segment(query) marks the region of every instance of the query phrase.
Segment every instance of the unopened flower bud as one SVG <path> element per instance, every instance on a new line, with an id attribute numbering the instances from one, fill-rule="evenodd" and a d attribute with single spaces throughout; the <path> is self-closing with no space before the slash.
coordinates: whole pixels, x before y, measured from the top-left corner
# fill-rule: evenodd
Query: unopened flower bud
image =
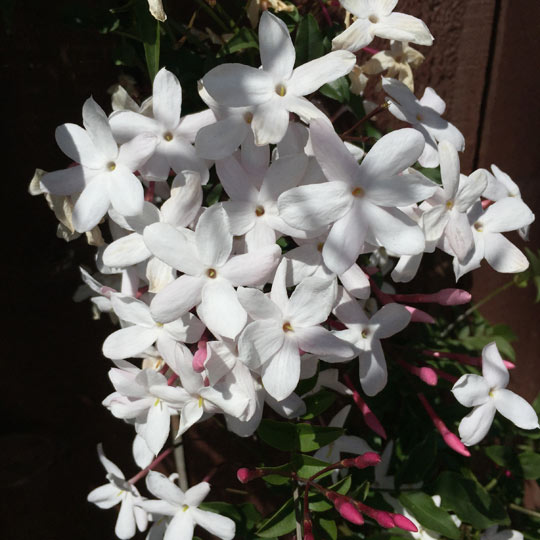
<path id="1" fill-rule="evenodd" d="M 418 532 L 418 528 L 411 520 L 400 514 L 393 514 L 392 516 L 396 527 L 400 528 L 403 530 L 411 532 Z"/>
<path id="2" fill-rule="evenodd" d="M 254 479 L 262 477 L 264 475 L 264 471 L 261 469 L 256 469 L 240 468 L 237 472 L 237 478 L 241 483 L 245 484 Z"/>
<path id="3" fill-rule="evenodd" d="M 374 452 L 368 452 L 358 456 L 354 459 L 354 463 L 355 467 L 361 469 L 373 466 L 375 466 L 380 463 L 381 459 L 380 455 Z"/>
<path id="4" fill-rule="evenodd" d="M 343 518 L 349 521 L 354 524 L 360 525 L 364 523 L 363 517 L 353 504 L 344 498 L 338 498 L 334 504 L 337 510 Z"/>

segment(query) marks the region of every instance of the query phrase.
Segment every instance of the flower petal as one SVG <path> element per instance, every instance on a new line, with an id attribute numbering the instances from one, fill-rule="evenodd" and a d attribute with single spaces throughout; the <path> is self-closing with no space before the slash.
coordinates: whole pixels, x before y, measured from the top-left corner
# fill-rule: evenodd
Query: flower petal
<path id="1" fill-rule="evenodd" d="M 300 376 L 300 368 L 301 362 L 297 344 L 295 340 L 286 337 L 283 341 L 282 347 L 272 359 L 262 366 L 262 380 L 264 387 L 268 393 L 278 401 L 285 399 L 292 394 L 298 383 Z"/>
<path id="2" fill-rule="evenodd" d="M 114 161 L 118 154 L 118 146 L 113 136 L 107 116 L 99 105 L 90 97 L 84 102 L 82 113 L 84 126 L 97 150 L 102 154 L 105 159 Z"/>
<path id="3" fill-rule="evenodd" d="M 529 266 L 529 261 L 521 251 L 500 233 L 484 233 L 485 251 L 485 257 L 488 262 L 497 272 L 506 273 L 518 273 L 526 270 Z"/>
<path id="4" fill-rule="evenodd" d="M 319 326 L 314 326 L 307 328 L 301 328 L 295 329 L 295 334 L 300 348 L 304 351 L 317 355 L 325 355 L 334 356 L 342 358 L 352 358 L 353 354 L 353 350 L 349 344 L 336 336 L 326 329 Z"/>
<path id="5" fill-rule="evenodd" d="M 150 133 L 141 133 L 131 140 L 120 146 L 117 161 L 125 166 L 131 171 L 136 171 L 145 163 L 154 152 L 159 141 L 155 135 Z"/>
<path id="6" fill-rule="evenodd" d="M 204 279 L 197 277 L 190 276 L 186 274 L 181 276 L 158 292 L 150 304 L 152 317 L 157 321 L 165 323 L 173 321 L 177 319 L 196 305 L 200 303 L 201 299 L 201 292 L 204 285 Z"/>
<path id="7" fill-rule="evenodd" d="M 376 325 L 377 327 L 375 331 L 377 339 L 382 339 L 387 338 L 403 330 L 409 323 L 411 319 L 411 314 L 403 305 L 395 303 L 390 303 L 385 305 L 378 311 L 374 314 L 370 320 L 370 325 Z"/>
<path id="8" fill-rule="evenodd" d="M 371 350 L 361 353 L 359 358 L 360 380 L 363 391 L 369 396 L 374 396 L 384 389 L 387 383 L 388 376 L 387 373 L 387 366 L 383 350 L 380 341 L 374 338 L 371 342 Z"/>
<path id="9" fill-rule="evenodd" d="M 345 49 L 349 51 L 354 52 L 370 44 L 374 37 L 372 24 L 369 20 L 360 18 L 355 21 L 345 30 L 336 36 L 332 41 L 332 50 Z"/>
<path id="10" fill-rule="evenodd" d="M 177 126 L 180 120 L 180 115 L 182 100 L 182 91 L 180 83 L 175 75 L 163 67 L 155 76 L 153 84 L 153 100 L 152 105 L 154 118 L 166 129 L 173 131 Z"/>
<path id="11" fill-rule="evenodd" d="M 127 540 L 133 537 L 136 532 L 136 525 L 134 513 L 133 497 L 129 494 L 128 494 L 123 497 L 115 527 L 115 533 L 118 538 L 122 540 Z"/>
<path id="12" fill-rule="evenodd" d="M 259 320 L 248 324 L 240 336 L 238 341 L 239 357 L 241 361 L 253 370 L 259 369 L 261 365 L 269 360 L 279 351 L 283 344 L 284 338 L 284 333 L 281 327 L 275 320 Z"/>
<path id="13" fill-rule="evenodd" d="M 147 259 L 151 256 L 151 252 L 147 248 L 142 236 L 137 233 L 133 233 L 120 238 L 107 246 L 103 253 L 103 260 L 104 264 L 112 268 L 118 268 L 131 266 L 139 263 Z"/>
<path id="14" fill-rule="evenodd" d="M 220 270 L 220 274 L 234 286 L 255 286 L 264 284 L 268 277 L 275 269 L 281 258 L 281 249 L 275 244 L 273 244 L 245 254 L 233 256 Z"/>
<path id="15" fill-rule="evenodd" d="M 192 540 L 194 533 L 195 522 L 194 521 L 190 511 L 182 512 L 184 511 L 178 511 L 169 524 L 166 530 L 163 540 Z"/>
<path id="16" fill-rule="evenodd" d="M 138 178 L 123 165 L 118 164 L 115 170 L 109 173 L 106 181 L 111 204 L 116 211 L 124 216 L 135 216 L 142 213 L 144 200 L 144 190 L 141 183 Z"/>
<path id="17" fill-rule="evenodd" d="M 196 135 L 195 144 L 196 151 L 198 156 L 205 159 L 216 160 L 221 160 L 232 155 L 235 150 L 240 146 L 248 134 L 250 129 L 248 124 L 243 119 L 236 116 L 222 119 L 213 124 L 201 128 Z"/>
<path id="18" fill-rule="evenodd" d="M 379 22 L 373 25 L 372 32 L 377 36 L 386 39 L 391 39 L 404 42 L 408 42 L 428 46 L 432 45 L 434 39 L 425 23 L 421 20 L 415 17 L 406 14 L 398 13 L 390 13 Z"/>
<path id="19" fill-rule="evenodd" d="M 157 338 L 157 330 L 154 328 L 145 328 L 138 326 L 130 326 L 116 331 L 107 338 L 103 345 L 103 354 L 108 358 L 113 359 L 119 359 L 130 358 L 143 352 L 154 343 Z"/>
<path id="20" fill-rule="evenodd" d="M 149 408 L 146 423 L 146 428 L 144 432 L 144 438 L 150 450 L 156 455 L 161 451 L 167 440 L 170 428 L 170 416 L 168 406 L 160 400 L 156 400 L 153 405 Z"/>
<path id="21" fill-rule="evenodd" d="M 197 524 L 212 534 L 223 540 L 233 540 L 236 533 L 236 526 L 234 521 L 227 517 L 213 512 L 204 511 L 197 508 L 191 508 L 191 514 Z"/>
<path id="22" fill-rule="evenodd" d="M 212 268 L 221 267 L 228 259 L 232 249 L 232 240 L 233 240 L 227 215 L 222 205 L 216 204 L 207 209 L 199 219 L 195 232 L 195 240 L 201 261 Z"/>
<path id="23" fill-rule="evenodd" d="M 149 307 L 143 302 L 130 296 L 118 293 L 111 295 L 111 303 L 114 310 L 120 319 L 143 327 L 153 328 L 155 327 L 155 323 L 150 314 Z"/>
<path id="24" fill-rule="evenodd" d="M 458 402 L 467 407 L 474 407 L 486 403 L 489 399 L 490 386 L 484 377 L 473 374 L 466 374 L 461 377 L 454 385 L 451 391 Z"/>
<path id="25" fill-rule="evenodd" d="M 533 408 L 527 401 L 510 390 L 504 389 L 498 389 L 493 392 L 493 402 L 498 412 L 511 421 L 519 428 L 530 430 L 539 428 L 538 419 L 536 412 Z"/>
<path id="26" fill-rule="evenodd" d="M 89 231 L 97 225 L 107 211 L 110 205 L 110 198 L 107 187 L 104 180 L 99 176 L 92 180 L 84 189 L 74 205 L 72 216 L 73 225 L 78 232 L 84 232 Z"/>
<path id="27" fill-rule="evenodd" d="M 251 124 L 255 139 L 255 144 L 258 146 L 269 144 L 275 144 L 280 142 L 286 133 L 289 122 L 289 113 L 280 97 L 276 93 L 276 98 L 266 103 L 259 105 L 255 111 Z"/>
<path id="28" fill-rule="evenodd" d="M 476 407 L 465 417 L 461 421 L 459 425 L 459 434 L 463 443 L 467 446 L 471 446 L 476 444 L 484 438 L 490 429 L 496 410 L 493 402 L 490 400 L 485 403 Z"/>
<path id="29" fill-rule="evenodd" d="M 482 374 L 491 389 L 497 389 L 504 388 L 508 385 L 509 379 L 509 373 L 499 352 L 496 343 L 492 342 L 484 347 L 482 353 Z"/>
<path id="30" fill-rule="evenodd" d="M 284 22 L 268 11 L 264 11 L 261 17 L 259 25 L 259 46 L 262 66 L 265 72 L 270 73 L 277 82 L 283 81 L 289 78 L 294 66 L 296 55 L 288 29 Z"/>
<path id="31" fill-rule="evenodd" d="M 191 507 L 196 507 L 200 505 L 210 492 L 210 484 L 204 481 L 188 489 L 185 493 L 185 498 L 184 503 Z"/>
<path id="32" fill-rule="evenodd" d="M 88 133 L 78 125 L 67 123 L 56 128 L 55 133 L 56 142 L 64 154 L 77 163 L 82 164 L 86 167 L 94 169 L 100 169 L 105 163 L 106 159 L 95 146 Z"/>
<path id="33" fill-rule="evenodd" d="M 302 281 L 295 289 L 290 298 L 286 310 L 284 314 L 284 318 L 289 318 L 293 328 L 297 327 L 307 327 L 319 324 L 326 320 L 335 303 L 337 291 L 337 285 L 335 279 L 325 279 L 315 276 L 311 276 Z"/>

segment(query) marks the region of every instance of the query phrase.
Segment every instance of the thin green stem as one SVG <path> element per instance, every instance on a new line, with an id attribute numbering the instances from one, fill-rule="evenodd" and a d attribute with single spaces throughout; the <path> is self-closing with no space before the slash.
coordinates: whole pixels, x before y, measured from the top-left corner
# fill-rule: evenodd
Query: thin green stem
<path id="1" fill-rule="evenodd" d="M 535 518 L 540 519 L 540 513 L 520 506 L 510 502 L 509 507 L 510 508 L 516 511 L 530 516 Z"/>
<path id="2" fill-rule="evenodd" d="M 452 329 L 475 311 L 501 293 L 508 289 L 514 285 L 514 281 L 511 280 L 493 291 L 487 295 L 477 303 L 472 306 L 468 309 L 449 325 L 445 329 L 440 336 L 442 338 L 446 337 Z"/>

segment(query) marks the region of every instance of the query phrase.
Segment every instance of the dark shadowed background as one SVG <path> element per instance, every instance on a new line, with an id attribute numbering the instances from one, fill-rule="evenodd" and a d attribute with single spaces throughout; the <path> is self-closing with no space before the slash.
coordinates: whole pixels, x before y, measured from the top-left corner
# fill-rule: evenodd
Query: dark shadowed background
<path id="1" fill-rule="evenodd" d="M 89 303 L 73 303 L 72 296 L 79 283 L 78 264 L 92 265 L 92 251 L 81 241 L 67 244 L 55 237 L 56 221 L 42 199 L 29 197 L 26 189 L 36 167 L 51 170 L 66 167 L 66 160 L 54 142 L 54 127 L 65 122 L 81 123 L 81 106 L 90 93 L 108 111 L 107 88 L 118 80 L 120 69 L 115 67 L 111 59 L 112 37 L 76 27 L 69 15 L 77 5 L 90 10 L 108 4 L 103 0 L 58 0 L 54 2 L 2 0 L 3 176 L 2 187 L 5 222 L 3 228 L 4 309 L 3 358 L 0 395 L 2 427 L 0 441 L 0 538 L 8 540 L 37 539 L 44 540 L 113 538 L 114 511 L 102 512 L 84 501 L 88 492 L 105 481 L 94 447 L 101 440 L 109 457 L 120 464 L 129 464 L 132 429 L 113 418 L 99 403 L 112 390 L 107 377 L 109 363 L 100 354 L 101 344 L 112 328 L 106 318 L 93 322 Z M 416 86 L 421 95 L 428 81 L 448 104 L 446 117 L 464 132 L 468 145 L 462 160 L 463 173 L 495 163 L 519 184 L 525 201 L 540 216 L 539 90 L 540 86 L 540 2 L 533 0 L 400 0 L 398 10 L 423 18 L 436 38 L 432 49 L 422 48 L 427 59 L 417 74 Z M 482 313 L 493 323 L 507 323 L 516 332 L 518 368 L 512 373 L 512 386 L 531 401 L 540 387 L 538 308 L 532 302 L 533 289 L 511 289 L 484 306 Z M 214 444 L 220 427 L 209 424 L 204 428 L 206 443 L 197 431 L 186 439 L 188 470 L 195 470 L 192 481 L 199 481 L 206 468 L 197 463 L 233 461 L 237 448 Z M 474 274 L 473 293 L 475 302 L 509 278 L 485 267 Z M 232 482 L 233 465 L 214 477 L 217 493 Z M 172 9 L 189 17 L 193 11 L 192 2 L 169 1 Z M 539 226 L 533 226 L 529 247 L 539 247 Z M 137 471 L 134 465 L 125 471 L 129 476 Z M 512 239 L 522 246 L 516 234 Z"/>

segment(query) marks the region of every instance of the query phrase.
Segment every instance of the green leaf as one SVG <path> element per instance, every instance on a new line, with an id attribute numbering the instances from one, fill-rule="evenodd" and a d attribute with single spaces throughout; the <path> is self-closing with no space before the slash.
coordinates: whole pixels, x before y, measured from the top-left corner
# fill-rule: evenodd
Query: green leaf
<path id="1" fill-rule="evenodd" d="M 515 452 L 513 448 L 508 446 L 492 445 L 493 446 L 486 447 L 485 450 L 486 455 L 500 467 L 504 467 L 510 469 L 515 472 L 520 470 L 520 464 L 516 456 Z"/>
<path id="2" fill-rule="evenodd" d="M 217 54 L 217 58 L 218 58 L 246 49 L 253 48 L 257 49 L 259 48 L 255 33 L 252 29 L 245 27 L 240 27 L 236 33 L 223 46 Z"/>
<path id="3" fill-rule="evenodd" d="M 297 424 L 296 429 L 298 441 L 298 447 L 301 452 L 311 452 L 327 445 L 334 441 L 339 437 L 344 434 L 344 430 L 340 428 L 316 426 L 309 424 Z"/>
<path id="4" fill-rule="evenodd" d="M 137 29 L 140 37 L 143 42 L 146 62 L 151 83 L 159 70 L 160 46 L 160 23 L 152 17 L 148 9 L 148 5 L 146 0 L 138 0 L 135 7 Z"/>
<path id="5" fill-rule="evenodd" d="M 289 475 L 292 470 L 292 465 L 288 463 L 277 467 L 265 467 L 265 470 L 275 471 L 275 474 L 269 474 L 263 477 L 264 481 L 272 485 L 282 485 L 286 484 L 291 481 L 289 476 L 283 476 L 283 474 Z"/>
<path id="6" fill-rule="evenodd" d="M 291 451 L 298 450 L 301 452 L 311 452 L 329 444 L 335 440 L 344 433 L 343 429 L 339 428 L 316 426 L 307 423 L 293 424 L 264 419 L 261 423 L 257 431 L 258 434 L 263 441 L 274 448 L 285 451 Z"/>
<path id="7" fill-rule="evenodd" d="M 479 529 L 485 529 L 494 524 L 509 524 L 509 519 L 504 507 L 481 486 L 473 480 L 467 479 L 454 472 L 445 471 L 438 478 L 435 485 L 435 492 L 441 496 L 442 500 L 441 508 L 454 511 L 461 520 Z"/>
<path id="8" fill-rule="evenodd" d="M 523 471 L 523 477 L 526 479 L 531 479 L 535 480 L 540 478 L 540 454 L 533 452 L 524 452 L 518 455 L 519 462 Z"/>
<path id="9" fill-rule="evenodd" d="M 415 446 L 410 452 L 402 467 L 398 471 L 396 475 L 396 483 L 398 486 L 406 483 L 414 483 L 420 481 L 425 481 L 428 471 L 432 466 L 436 458 L 437 452 L 437 437 L 434 433 L 430 433 L 426 438 Z"/>
<path id="10" fill-rule="evenodd" d="M 319 90 L 323 95 L 341 103 L 348 103 L 350 97 L 349 82 L 347 77 L 340 77 L 334 81 L 324 84 Z"/>
<path id="11" fill-rule="evenodd" d="M 306 406 L 306 414 L 301 419 L 309 420 L 318 416 L 328 409 L 335 401 L 336 395 L 334 392 L 330 392 L 326 390 L 322 390 L 304 399 Z"/>
<path id="12" fill-rule="evenodd" d="M 298 26 L 295 40 L 296 58 L 296 66 L 300 65 L 319 57 L 323 56 L 324 52 L 324 47 L 322 42 L 323 36 L 319 29 L 318 24 L 316 20 L 310 12 L 300 22 Z"/>
<path id="13" fill-rule="evenodd" d="M 440 508 L 436 506 L 431 496 L 421 492 L 414 493 L 402 493 L 399 498 L 400 503 L 426 528 L 439 533 L 453 540 L 459 540 L 460 536 L 459 530 L 448 513 Z"/>
<path id="14" fill-rule="evenodd" d="M 298 395 L 303 395 L 311 391 L 315 386 L 317 382 L 319 374 L 319 364 L 317 364 L 317 368 L 316 372 L 311 378 L 305 379 L 300 380 L 294 392 Z M 317 362 L 319 360 L 311 360 Z M 279 245 L 279 239 L 278 242 Z"/>
<path id="15" fill-rule="evenodd" d="M 274 421 L 274 420 L 263 419 L 257 430 L 257 433 L 264 442 L 270 446 L 279 450 L 288 451 L 296 450 L 298 446 L 296 428 L 294 424 L 290 423 Z"/>
<path id="16" fill-rule="evenodd" d="M 328 538 L 330 540 L 337 540 L 338 536 L 338 531 L 337 526 L 334 520 L 319 518 L 317 524 L 322 530 L 325 534 L 324 538 Z"/>
<path id="17" fill-rule="evenodd" d="M 294 508 L 294 500 L 291 498 L 269 518 L 265 519 L 259 528 L 256 533 L 259 537 L 266 538 L 271 538 L 285 535 L 293 531 L 296 526 L 296 520 Z"/>
<path id="18" fill-rule="evenodd" d="M 297 454 L 292 461 L 292 465 L 300 478 L 309 478 L 315 474 L 316 474 L 328 466 L 328 463 L 315 458 L 313 456 L 302 454 Z M 323 478 L 331 473 L 331 471 L 322 475 L 318 478 Z"/>

